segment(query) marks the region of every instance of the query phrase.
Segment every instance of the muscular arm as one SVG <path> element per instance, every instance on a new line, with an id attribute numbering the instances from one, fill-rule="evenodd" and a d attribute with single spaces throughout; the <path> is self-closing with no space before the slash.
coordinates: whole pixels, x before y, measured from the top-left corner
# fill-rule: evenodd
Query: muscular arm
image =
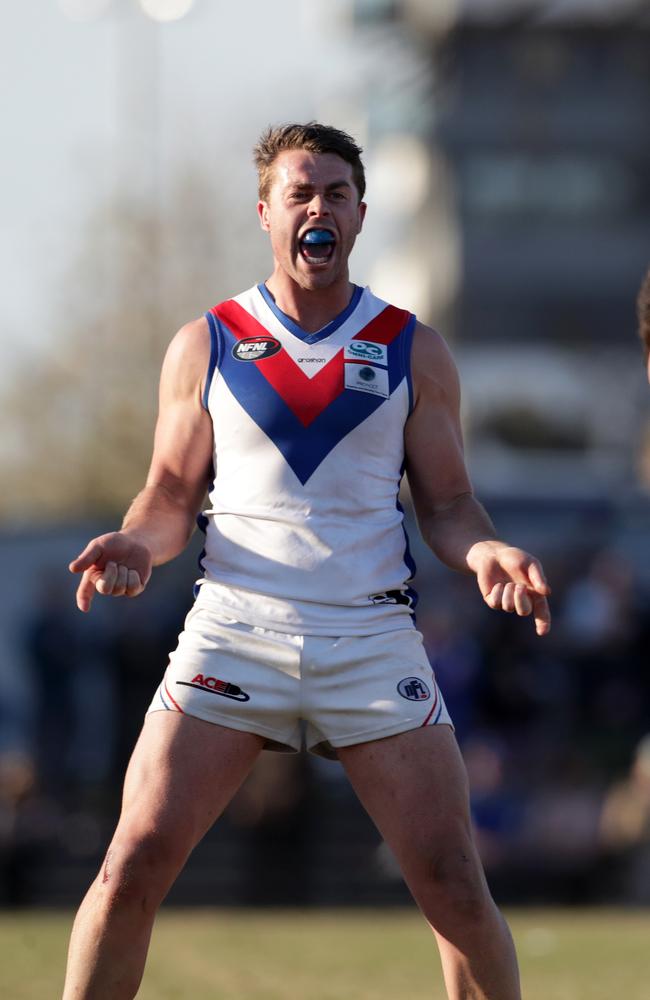
<path id="1" fill-rule="evenodd" d="M 151 573 L 151 567 L 173 559 L 186 545 L 208 483 L 212 458 L 212 427 L 210 418 L 202 405 L 202 393 L 209 362 L 210 343 L 207 321 L 200 319 L 182 328 L 171 343 L 164 361 L 160 380 L 159 413 L 155 434 L 153 455 L 145 486 L 132 503 L 124 519 L 121 530 L 92 539 L 81 554 L 70 565 L 71 572 L 83 573 L 77 593 L 77 603 L 82 612 L 89 609 L 95 590 L 103 594 L 134 596 L 144 590 Z"/>
<path id="2" fill-rule="evenodd" d="M 415 402 L 405 430 L 406 469 L 420 529 L 427 544 L 442 561 L 455 570 L 475 573 L 480 590 L 488 606 L 525 615 L 534 613 L 538 634 L 545 634 L 551 625 L 546 596 L 550 592 L 539 562 L 527 553 L 498 539 L 493 525 L 487 513 L 474 495 L 465 465 L 460 420 L 460 390 L 457 372 L 449 351 L 441 336 L 419 323 L 414 334 L 412 361 Z"/>

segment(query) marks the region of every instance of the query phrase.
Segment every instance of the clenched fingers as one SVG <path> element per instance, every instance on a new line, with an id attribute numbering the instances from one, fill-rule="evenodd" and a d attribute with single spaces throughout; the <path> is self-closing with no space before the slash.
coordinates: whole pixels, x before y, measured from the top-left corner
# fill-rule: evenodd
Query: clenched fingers
<path id="1" fill-rule="evenodd" d="M 507 613 L 516 613 L 521 616 L 526 616 L 530 614 L 532 610 L 532 603 L 525 585 L 512 582 L 508 582 L 501 585 L 500 602 L 497 606 Z"/>
<path id="2" fill-rule="evenodd" d="M 516 585 L 514 592 L 514 611 L 520 616 L 526 616 L 530 615 L 533 609 L 533 604 L 526 587 L 521 585 Z"/>
<path id="3" fill-rule="evenodd" d="M 502 583 L 496 583 L 485 596 L 485 601 L 492 609 L 497 610 L 502 609 L 502 599 L 505 585 Z"/>
<path id="4" fill-rule="evenodd" d="M 103 570 L 99 570 L 95 584 L 96 590 L 104 596 L 112 594 L 118 578 L 118 566 L 114 561 L 108 561 Z"/>
<path id="5" fill-rule="evenodd" d="M 126 592 L 128 576 L 128 570 L 127 566 L 118 564 L 117 569 L 117 573 L 115 581 L 113 585 L 112 596 L 124 596 Z"/>
<path id="6" fill-rule="evenodd" d="M 95 584 L 96 589 L 104 596 L 135 596 L 142 591 L 143 585 L 139 573 L 126 565 L 108 561 L 103 571 L 99 574 Z"/>
<path id="7" fill-rule="evenodd" d="M 131 597 L 138 596 L 143 591 L 144 587 L 138 572 L 134 570 L 128 570 L 126 590 L 126 596 Z"/>
<path id="8" fill-rule="evenodd" d="M 489 606 L 496 610 L 502 610 L 508 613 L 516 612 L 520 615 L 529 615 L 532 609 L 532 605 L 524 585 L 511 582 L 499 583 L 494 585 L 485 599 Z"/>
<path id="9" fill-rule="evenodd" d="M 535 623 L 536 633 L 541 636 L 549 632 L 551 624 L 551 616 L 547 598 L 522 585 L 508 582 L 495 584 L 485 598 L 486 603 L 494 610 L 502 610 L 509 613 L 515 613 L 520 616 L 525 617 L 533 615 Z"/>
<path id="10" fill-rule="evenodd" d="M 122 564 L 108 562 L 103 570 L 95 566 L 88 569 L 84 572 L 77 591 L 77 607 L 85 613 L 89 610 L 96 591 L 104 596 L 122 596 L 135 597 L 143 591 L 144 587 L 139 573 Z"/>

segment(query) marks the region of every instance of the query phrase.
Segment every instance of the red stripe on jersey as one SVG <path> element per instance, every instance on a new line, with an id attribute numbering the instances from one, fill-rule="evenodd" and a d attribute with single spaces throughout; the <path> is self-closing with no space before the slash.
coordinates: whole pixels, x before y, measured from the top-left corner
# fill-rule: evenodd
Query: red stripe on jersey
<path id="1" fill-rule="evenodd" d="M 285 350 L 271 357 L 255 363 L 262 373 L 305 428 L 309 425 L 344 391 L 343 366 L 343 356 L 341 350 L 311 378 L 304 374 Z"/>
<path id="2" fill-rule="evenodd" d="M 399 309 L 389 304 L 384 310 L 380 313 L 352 338 L 369 341 L 389 345 L 404 328 L 410 315 L 408 311 Z"/>
<path id="3" fill-rule="evenodd" d="M 344 390 L 344 378 L 343 353 L 342 349 L 312 377 L 308 377 L 284 349 L 271 357 L 253 362 L 260 371 L 304 427 L 308 427 Z M 237 340 L 258 336 L 268 338 L 272 334 L 233 299 L 213 307 L 212 312 L 225 323 Z M 409 315 L 407 311 L 388 306 L 353 338 L 372 341 L 387 345 L 401 332 Z"/>

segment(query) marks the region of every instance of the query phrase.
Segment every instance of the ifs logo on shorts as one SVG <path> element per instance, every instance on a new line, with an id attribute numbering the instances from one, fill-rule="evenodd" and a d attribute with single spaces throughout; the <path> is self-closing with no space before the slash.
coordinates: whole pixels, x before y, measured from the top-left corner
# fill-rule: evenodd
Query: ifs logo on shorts
<path id="1" fill-rule="evenodd" d="M 405 699 L 413 701 L 420 701 L 427 700 L 432 696 L 428 687 L 421 679 L 414 677 L 408 677 L 401 680 L 397 686 L 398 693 Z"/>

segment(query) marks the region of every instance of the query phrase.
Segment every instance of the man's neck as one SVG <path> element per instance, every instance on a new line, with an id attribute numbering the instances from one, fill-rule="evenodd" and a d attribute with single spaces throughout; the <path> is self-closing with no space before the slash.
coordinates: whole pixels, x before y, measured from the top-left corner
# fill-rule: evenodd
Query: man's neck
<path id="1" fill-rule="evenodd" d="M 275 272 L 266 282 L 266 287 L 273 297 L 278 308 L 297 324 L 304 332 L 313 333 L 319 331 L 346 309 L 353 295 L 354 287 L 347 277 L 342 281 L 323 289 L 304 289 L 292 280 L 285 280 Z"/>

